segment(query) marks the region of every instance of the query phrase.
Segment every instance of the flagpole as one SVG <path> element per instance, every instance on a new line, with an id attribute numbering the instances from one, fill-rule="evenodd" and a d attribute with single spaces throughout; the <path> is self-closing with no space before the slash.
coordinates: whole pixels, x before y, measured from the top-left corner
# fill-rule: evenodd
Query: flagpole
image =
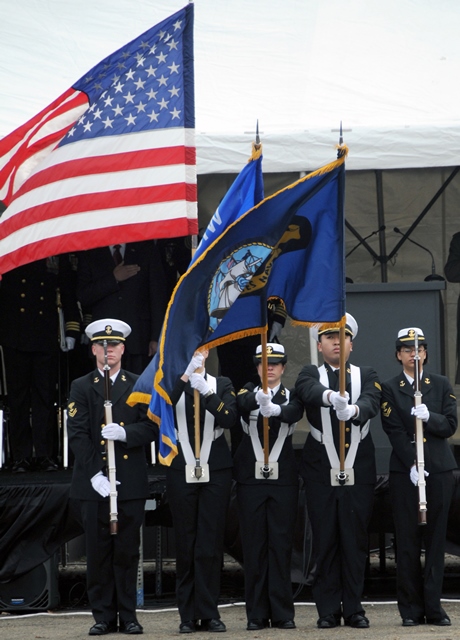
<path id="1" fill-rule="evenodd" d="M 344 324 L 340 327 L 339 334 L 340 353 L 339 356 L 339 392 L 341 396 L 345 396 L 346 388 L 346 373 L 345 350 L 345 326 Z M 340 485 L 343 485 L 348 480 L 345 472 L 345 421 L 339 419 L 339 473 L 337 479 Z M 343 136 L 342 121 L 340 121 L 339 145 L 338 146 L 337 157 L 340 158 L 343 154 Z"/>
<path id="2" fill-rule="evenodd" d="M 339 362 L 339 392 L 341 396 L 345 396 L 346 386 L 346 373 L 345 350 L 345 326 L 341 326 L 339 332 L 340 349 Z M 341 420 L 339 422 L 339 462 L 340 464 L 338 478 L 339 483 L 343 485 L 346 481 L 345 466 L 345 421 Z"/>
<path id="3" fill-rule="evenodd" d="M 200 479 L 202 475 L 202 471 L 200 459 L 201 455 L 200 428 L 200 394 L 198 389 L 194 389 L 194 437 L 195 459 L 196 463 L 195 470 L 195 478 Z M 191 259 L 193 259 L 195 253 L 198 245 L 198 236 L 195 234 L 191 236 Z M 203 369 L 197 369 L 196 372 L 201 372 Z"/>
<path id="4" fill-rule="evenodd" d="M 264 393 L 268 393 L 268 368 L 267 345 L 267 324 L 261 336 L 262 364 L 262 386 Z M 269 474 L 268 466 L 269 460 L 269 419 L 267 416 L 263 416 L 263 440 L 264 462 L 264 469 L 263 473 Z"/>
<path id="5" fill-rule="evenodd" d="M 195 460 L 196 464 L 194 472 L 195 476 L 198 480 L 202 477 L 202 470 L 200 458 L 201 458 L 200 423 L 200 393 L 198 389 L 194 389 L 194 432 L 195 440 L 194 438 L 195 448 Z M 201 373 L 204 369 L 202 368 L 196 370 L 197 373 Z"/>

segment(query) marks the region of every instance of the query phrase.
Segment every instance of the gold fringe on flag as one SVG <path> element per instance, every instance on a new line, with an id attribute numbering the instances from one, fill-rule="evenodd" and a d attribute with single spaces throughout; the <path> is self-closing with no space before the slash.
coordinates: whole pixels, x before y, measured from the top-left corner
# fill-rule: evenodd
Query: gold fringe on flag
<path id="1" fill-rule="evenodd" d="M 302 325 L 311 328 L 317 328 L 319 332 L 331 329 L 337 329 L 338 332 L 341 327 L 346 326 L 346 316 L 343 316 L 340 321 L 336 322 L 310 322 L 298 323 L 297 321 L 293 321 L 292 325 L 304 324 Z"/>

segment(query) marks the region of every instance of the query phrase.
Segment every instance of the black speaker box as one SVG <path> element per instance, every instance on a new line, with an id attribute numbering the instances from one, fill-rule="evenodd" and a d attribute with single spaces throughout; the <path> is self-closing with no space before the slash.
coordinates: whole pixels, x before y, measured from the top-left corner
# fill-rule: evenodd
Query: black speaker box
<path id="1" fill-rule="evenodd" d="M 8 582 L 0 583 L 0 611 L 37 611 L 55 608 L 59 603 L 58 575 L 59 577 L 57 556 L 55 555 L 25 574 Z"/>

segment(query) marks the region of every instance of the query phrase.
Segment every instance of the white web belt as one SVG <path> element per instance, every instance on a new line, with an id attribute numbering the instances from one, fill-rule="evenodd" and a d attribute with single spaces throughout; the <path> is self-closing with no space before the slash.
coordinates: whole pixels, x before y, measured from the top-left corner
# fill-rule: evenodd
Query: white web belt
<path id="1" fill-rule="evenodd" d="M 177 438 L 181 445 L 185 460 L 187 464 L 195 466 L 196 462 L 195 455 L 190 444 L 186 418 L 185 393 L 183 393 L 180 398 L 176 406 L 176 416 L 178 427 Z M 223 428 L 214 429 L 215 418 L 209 411 L 205 411 L 203 438 L 201 446 L 200 460 L 203 465 L 208 463 L 212 442 L 223 434 Z M 216 393 L 216 378 L 207 373 L 206 379 L 211 390 Z"/>
<path id="2" fill-rule="evenodd" d="M 330 411 L 330 407 L 321 407 L 321 415 L 323 432 L 310 425 L 310 432 L 314 438 L 325 446 L 329 461 L 332 469 L 340 468 L 340 463 L 333 437 Z M 370 421 L 367 421 L 365 425 L 361 429 L 359 425 L 351 424 L 351 443 L 345 461 L 345 468 L 352 469 L 354 464 L 359 444 L 369 433 Z M 361 392 L 361 380 L 360 369 L 354 365 L 349 365 L 351 373 L 351 404 L 355 404 Z M 320 381 L 323 386 L 329 388 L 329 381 L 326 367 L 323 365 L 318 369 L 320 376 Z"/>

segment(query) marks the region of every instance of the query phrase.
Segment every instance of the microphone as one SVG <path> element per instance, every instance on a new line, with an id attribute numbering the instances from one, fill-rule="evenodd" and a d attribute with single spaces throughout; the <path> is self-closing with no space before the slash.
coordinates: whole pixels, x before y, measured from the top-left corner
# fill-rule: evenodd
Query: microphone
<path id="1" fill-rule="evenodd" d="M 413 243 L 415 245 L 424 250 L 428 252 L 431 257 L 432 261 L 432 270 L 431 274 L 425 277 L 423 281 L 445 281 L 444 277 L 436 273 L 434 256 L 430 250 L 407 236 L 406 239 Z M 404 234 L 397 226 L 392 229 L 397 233 L 404 236 Z"/>
<path id="2" fill-rule="evenodd" d="M 369 238 L 376 234 L 381 232 L 385 230 L 387 226 L 383 225 L 382 224 L 379 228 L 360 240 L 346 255 L 345 258 L 347 258 L 362 244 Z"/>

